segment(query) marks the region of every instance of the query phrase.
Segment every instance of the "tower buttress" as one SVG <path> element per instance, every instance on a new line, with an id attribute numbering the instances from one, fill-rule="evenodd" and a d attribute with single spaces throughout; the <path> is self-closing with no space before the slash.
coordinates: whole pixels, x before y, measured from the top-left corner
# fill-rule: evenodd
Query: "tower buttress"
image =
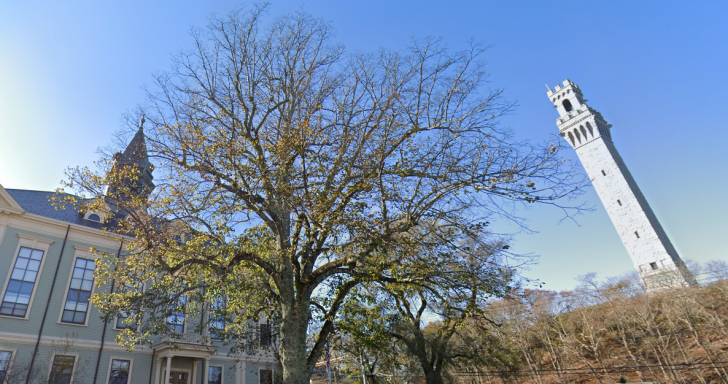
<path id="1" fill-rule="evenodd" d="M 610 131 L 611 127 L 599 112 L 588 106 L 581 90 L 576 84 L 567 79 L 560 85 L 556 85 L 554 91 L 549 88 L 547 95 L 557 109 L 560 116 L 556 121 L 560 134 L 575 150 L 632 260 L 646 289 L 651 290 L 677 286 L 696 285 L 695 279 L 685 266 L 618 152 L 612 141 Z"/>

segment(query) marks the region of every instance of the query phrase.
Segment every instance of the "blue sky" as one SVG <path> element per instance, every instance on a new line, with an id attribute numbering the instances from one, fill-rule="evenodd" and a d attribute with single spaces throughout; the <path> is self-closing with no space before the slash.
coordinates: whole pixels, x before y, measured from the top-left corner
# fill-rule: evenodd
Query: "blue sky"
<path id="1" fill-rule="evenodd" d="M 726 2 L 628 1 L 549 2 L 543 1 L 274 1 L 269 8 L 272 16 L 301 9 L 333 23 L 339 40 L 352 52 L 368 52 L 379 48 L 402 49 L 412 37 L 439 36 L 454 49 L 464 48 L 470 38 L 493 46 L 486 57 L 492 74 L 490 86 L 504 88 L 506 97 L 519 103 L 518 111 L 502 121 L 522 138 L 540 141 L 557 132 L 556 113 L 545 94 L 544 82 L 552 86 L 568 78 L 580 85 L 590 105 L 600 111 L 613 126 L 612 135 L 618 149 L 682 257 L 702 262 L 715 259 L 728 260 L 728 245 L 722 241 L 728 227 L 728 205 L 723 195 L 728 188 L 728 161 L 725 147 L 728 143 L 728 30 Z M 189 27 L 203 26 L 211 13 L 223 14 L 242 3 L 231 1 L 0 1 L 0 183 L 7 188 L 51 190 L 58 186 L 66 166 L 89 165 L 97 158 L 96 149 L 111 142 L 113 133 L 120 128 L 120 116 L 143 100 L 142 85 L 151 83 L 152 75 L 169 68 L 171 54 L 190 45 Z M 547 289 L 569 289 L 576 284 L 575 277 L 593 271 L 604 277 L 630 272 L 632 264 L 596 195 L 591 188 L 578 200 L 595 206 L 595 211 L 557 225 L 562 213 L 552 208 L 536 208 L 522 212 L 535 234 L 516 234 L 514 250 L 541 255 L 539 263 L 526 272 L 526 276 L 543 280 Z"/>

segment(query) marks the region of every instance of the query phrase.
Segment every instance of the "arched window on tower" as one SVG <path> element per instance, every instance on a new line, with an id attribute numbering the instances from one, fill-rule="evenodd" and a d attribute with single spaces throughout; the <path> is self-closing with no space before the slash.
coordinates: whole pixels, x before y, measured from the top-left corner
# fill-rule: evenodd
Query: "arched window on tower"
<path id="1" fill-rule="evenodd" d="M 571 142 L 573 146 L 575 146 L 575 142 L 574 135 L 573 136 L 572 132 L 568 132 L 568 135 Z"/>
<path id="2" fill-rule="evenodd" d="M 562 103 L 563 106 L 567 113 L 573 110 L 573 107 L 569 99 L 564 99 L 564 100 Z"/>
<path id="3" fill-rule="evenodd" d="M 580 129 L 584 137 L 585 141 L 588 139 L 587 133 L 584 127 L 585 126 L 580 126 Z"/>
<path id="4" fill-rule="evenodd" d="M 592 125 L 588 122 L 586 122 L 586 126 L 588 130 L 592 137 L 594 137 L 594 134 Z"/>

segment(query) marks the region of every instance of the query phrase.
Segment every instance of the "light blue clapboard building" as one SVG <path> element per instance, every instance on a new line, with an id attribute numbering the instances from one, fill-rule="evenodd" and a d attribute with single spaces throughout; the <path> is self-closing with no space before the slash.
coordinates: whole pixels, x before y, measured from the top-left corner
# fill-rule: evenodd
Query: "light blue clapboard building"
<path id="1" fill-rule="evenodd" d="M 118 318 L 105 323 L 99 310 L 88 303 L 88 297 L 100 290 L 110 290 L 110 286 L 96 287 L 94 283 L 95 254 L 89 251 L 91 247 L 114 253 L 119 251 L 119 241 L 104 234 L 100 229 L 106 213 L 72 208 L 56 210 L 50 200 L 54 192 L 8 189 L 0 185 L 0 316 L 0 383 L 99 384 L 157 384 L 166 382 L 174 384 L 272 384 L 275 362 L 273 356 L 263 353 L 230 355 L 224 344 L 209 337 L 209 332 L 193 333 L 195 320 L 177 316 L 169 320 L 171 328 L 178 332 L 156 337 L 152 347 L 137 347 L 131 352 L 115 343 L 116 335 L 127 325 Z M 147 172 L 143 181 L 151 185 L 151 165 L 147 157 L 143 132 L 141 128 L 124 153 L 118 155 L 117 161 L 135 162 Z M 260 343 L 271 343 L 270 329 L 262 325 Z"/>

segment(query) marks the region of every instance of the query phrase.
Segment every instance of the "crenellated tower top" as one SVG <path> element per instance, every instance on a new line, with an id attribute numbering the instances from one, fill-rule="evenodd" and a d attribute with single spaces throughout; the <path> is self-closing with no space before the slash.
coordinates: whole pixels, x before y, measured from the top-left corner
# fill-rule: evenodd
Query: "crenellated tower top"
<path id="1" fill-rule="evenodd" d="M 556 85 L 553 92 L 547 84 L 548 91 L 547 94 L 552 100 L 559 113 L 560 117 L 569 117 L 571 112 L 579 111 L 583 108 L 587 108 L 581 89 L 574 83 L 567 79 L 563 81 L 563 89 L 561 85 Z"/>
<path id="2" fill-rule="evenodd" d="M 556 121 L 560 131 L 560 135 L 568 139 L 569 142 L 575 149 L 593 140 L 601 137 L 607 140 L 611 141 L 610 126 L 599 112 L 588 106 L 581 90 L 578 85 L 567 79 L 560 85 L 556 85 L 553 90 L 547 85 L 548 90 L 547 94 L 554 106 L 558 111 L 560 116 Z"/>

